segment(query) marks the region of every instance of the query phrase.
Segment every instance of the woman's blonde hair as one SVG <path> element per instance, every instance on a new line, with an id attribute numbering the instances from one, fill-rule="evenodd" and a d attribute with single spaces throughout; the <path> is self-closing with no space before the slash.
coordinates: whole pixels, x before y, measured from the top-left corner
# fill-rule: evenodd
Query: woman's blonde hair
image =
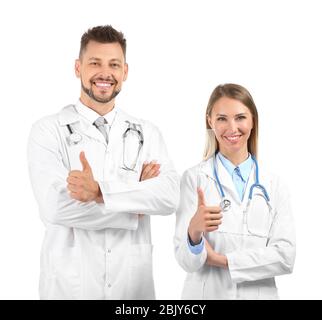
<path id="1" fill-rule="evenodd" d="M 204 154 L 204 160 L 209 159 L 213 154 L 218 152 L 219 148 L 219 145 L 214 133 L 208 122 L 208 117 L 210 117 L 214 105 L 221 97 L 226 97 L 240 101 L 243 104 L 249 109 L 252 115 L 253 121 L 253 127 L 250 136 L 248 140 L 248 152 L 256 157 L 257 157 L 258 147 L 258 115 L 256 106 L 251 95 L 248 90 L 241 86 L 240 85 L 228 83 L 229 84 L 220 85 L 216 87 L 210 96 L 206 111 L 206 126 L 207 130 L 206 137 L 206 142 Z"/>

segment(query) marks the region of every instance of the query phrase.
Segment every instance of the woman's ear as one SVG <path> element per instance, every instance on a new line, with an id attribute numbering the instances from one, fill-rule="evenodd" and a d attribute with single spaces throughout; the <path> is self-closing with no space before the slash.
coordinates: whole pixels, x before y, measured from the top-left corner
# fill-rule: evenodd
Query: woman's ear
<path id="1" fill-rule="evenodd" d="M 211 118 L 208 114 L 207 116 L 207 120 L 208 124 L 210 127 L 211 129 L 212 127 Z"/>

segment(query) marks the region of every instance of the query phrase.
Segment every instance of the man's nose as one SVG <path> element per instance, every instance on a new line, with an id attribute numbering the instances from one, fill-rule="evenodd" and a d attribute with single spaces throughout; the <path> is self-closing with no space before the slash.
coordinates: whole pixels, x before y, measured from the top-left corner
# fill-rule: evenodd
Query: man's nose
<path id="1" fill-rule="evenodd" d="M 104 78 L 112 78 L 112 68 L 107 65 L 102 65 L 99 71 L 99 74 L 98 75 Z"/>

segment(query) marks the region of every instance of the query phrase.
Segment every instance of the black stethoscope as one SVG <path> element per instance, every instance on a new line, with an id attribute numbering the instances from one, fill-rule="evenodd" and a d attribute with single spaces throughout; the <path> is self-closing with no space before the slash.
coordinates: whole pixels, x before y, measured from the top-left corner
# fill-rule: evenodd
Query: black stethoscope
<path id="1" fill-rule="evenodd" d="M 121 168 L 128 171 L 135 171 L 135 167 L 136 167 L 139 155 L 144 143 L 144 139 L 142 127 L 140 124 L 133 123 L 129 121 L 124 121 L 127 123 L 127 127 L 124 132 L 122 136 L 123 140 L 123 165 Z M 136 156 L 133 162 L 129 164 L 125 163 L 125 156 L 127 148 L 126 147 L 126 140 L 129 135 L 131 131 L 135 133 L 137 135 L 139 142 Z M 69 130 L 69 135 L 68 140 L 69 140 L 71 144 L 76 145 L 82 141 L 82 137 L 80 133 L 75 132 L 70 124 L 67 124 L 68 132 Z"/>
<path id="2" fill-rule="evenodd" d="M 128 126 L 123 134 L 123 164 L 122 169 L 129 171 L 135 171 L 135 169 L 140 152 L 143 146 L 144 140 L 142 126 L 139 124 L 132 123 L 128 121 L 125 122 L 129 125 Z M 129 134 L 132 130 L 137 135 L 139 142 L 139 143 L 136 156 L 134 160 L 131 164 L 127 165 L 125 162 L 126 146 L 126 139 Z"/>
<path id="3" fill-rule="evenodd" d="M 67 128 L 68 128 L 70 134 L 69 137 L 69 141 L 73 144 L 77 144 L 82 141 L 82 136 L 78 133 L 74 132 L 70 124 L 67 124 Z"/>

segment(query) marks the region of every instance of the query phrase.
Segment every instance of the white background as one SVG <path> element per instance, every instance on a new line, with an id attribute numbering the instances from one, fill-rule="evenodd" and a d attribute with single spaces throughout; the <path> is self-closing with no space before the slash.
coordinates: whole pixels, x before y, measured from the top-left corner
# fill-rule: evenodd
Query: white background
<path id="1" fill-rule="evenodd" d="M 319 1 L 308 0 L 276 1 L 183 1 L 173 0 L 147 1 L 95 0 L 59 1 L 12 0 L 0 3 L 0 79 L 1 101 L 0 135 L 1 143 L 0 168 L 1 207 L 0 216 L 0 299 L 38 299 L 39 253 L 44 230 L 38 215 L 38 209 L 30 187 L 26 159 L 26 144 L 31 124 L 42 116 L 57 112 L 64 106 L 78 99 L 80 88 L 73 71 L 74 60 L 78 55 L 80 36 L 90 27 L 102 24 L 110 24 L 124 33 L 128 41 L 129 78 L 117 100 L 119 106 L 134 115 L 153 121 L 162 131 L 170 154 L 179 173 L 201 161 L 204 144 L 204 113 L 210 93 L 219 83 L 234 82 L 243 85 L 251 92 L 259 110 L 260 120 L 260 161 L 264 161 L 287 181 L 290 188 L 297 232 L 297 258 L 293 274 L 277 278 L 281 299 L 322 299 L 321 275 L 322 254 L 321 227 L 322 223 L 321 200 L 321 92 L 322 58 L 321 41 L 322 19 Z M 172 241 L 174 232 L 175 216 L 152 218 L 154 250 L 154 275 L 158 299 L 179 299 L 185 274 L 175 261 Z"/>

